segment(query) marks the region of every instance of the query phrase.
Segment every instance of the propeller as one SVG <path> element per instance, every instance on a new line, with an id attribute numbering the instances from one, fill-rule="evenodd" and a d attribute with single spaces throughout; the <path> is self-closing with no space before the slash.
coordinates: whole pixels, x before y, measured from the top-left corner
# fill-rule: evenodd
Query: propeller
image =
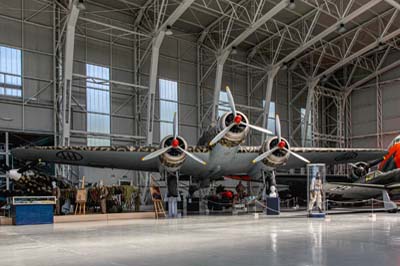
<path id="1" fill-rule="evenodd" d="M 376 160 L 366 163 L 360 162 L 356 164 L 352 163 L 347 164 L 350 166 L 360 173 L 359 175 L 366 175 L 370 168 L 375 166 L 376 165 L 380 163 L 384 160 L 384 157 L 383 157 Z"/>
<path id="2" fill-rule="evenodd" d="M 3 169 L 8 177 L 14 180 L 18 180 L 22 175 L 23 173 L 35 168 L 41 161 L 42 160 L 38 159 L 29 163 L 18 169 L 13 169 L 8 165 L 7 165 L 5 161 L 2 161 L 0 165 L 0 168 Z"/>
<path id="3" fill-rule="evenodd" d="M 171 142 L 170 146 L 165 147 L 155 151 L 143 157 L 141 160 L 144 161 L 150 160 L 156 158 L 172 149 L 180 150 L 182 152 L 195 161 L 204 165 L 208 164 L 207 163 L 201 159 L 187 151 L 178 145 L 180 144 L 178 139 L 179 135 L 178 130 L 178 125 L 177 114 L 175 111 L 173 119 L 173 138 Z"/>
<path id="4" fill-rule="evenodd" d="M 243 119 L 241 115 L 237 113 L 234 100 L 231 92 L 229 86 L 226 86 L 226 90 L 228 99 L 229 106 L 234 117 L 232 123 L 223 130 L 212 139 L 209 144 L 211 146 L 215 144 L 221 140 L 230 130 L 233 126 L 243 125 L 248 127 L 266 134 L 272 134 L 272 132 L 268 130 L 261 127 L 250 124 L 243 121 L 242 122 Z"/>
<path id="5" fill-rule="evenodd" d="M 307 163 L 310 163 L 310 161 L 302 156 L 294 152 L 287 148 L 286 147 L 286 141 L 282 140 L 281 133 L 281 125 L 279 116 L 277 113 L 275 121 L 275 127 L 276 135 L 278 139 L 278 143 L 277 146 L 268 151 L 265 152 L 256 157 L 252 162 L 252 163 L 256 163 L 260 161 L 261 161 L 275 152 L 279 150 L 283 150 L 301 160 Z"/>

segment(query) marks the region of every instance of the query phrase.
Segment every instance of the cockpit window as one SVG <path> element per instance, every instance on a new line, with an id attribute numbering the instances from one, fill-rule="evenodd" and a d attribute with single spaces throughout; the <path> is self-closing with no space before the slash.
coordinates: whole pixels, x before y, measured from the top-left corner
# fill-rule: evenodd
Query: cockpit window
<path id="1" fill-rule="evenodd" d="M 400 136 L 398 136 L 390 143 L 389 147 L 391 147 L 396 144 L 400 143 Z"/>

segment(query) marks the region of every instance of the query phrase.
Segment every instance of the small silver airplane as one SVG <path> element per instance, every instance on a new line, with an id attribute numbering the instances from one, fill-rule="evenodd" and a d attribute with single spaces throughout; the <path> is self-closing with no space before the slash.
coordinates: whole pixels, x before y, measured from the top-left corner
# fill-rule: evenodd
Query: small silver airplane
<path id="1" fill-rule="evenodd" d="M 176 176 L 183 175 L 189 176 L 196 180 L 205 181 L 226 176 L 248 176 L 252 179 L 265 180 L 265 176 L 273 177 L 268 183 L 276 187 L 274 171 L 279 168 L 289 169 L 303 167 L 310 162 L 333 164 L 367 161 L 382 157 L 388 151 L 380 149 L 350 148 L 331 148 L 291 147 L 288 141 L 281 136 L 281 127 L 278 114 L 276 118 L 276 130 L 275 135 L 263 128 L 250 124 L 245 114 L 236 110 L 235 103 L 229 88 L 226 88 L 230 109 L 218 119 L 217 125 L 205 132 L 196 146 L 190 146 L 183 137 L 179 135 L 177 114 L 174 115 L 174 121 L 173 134 L 166 137 L 162 140 L 159 147 L 151 146 L 105 146 L 101 147 L 81 146 L 40 146 L 15 148 L 11 152 L 18 160 L 29 161 L 41 160 L 45 162 L 96 167 L 124 169 L 151 172 L 160 172 L 162 176 L 167 177 L 172 174 Z M 272 135 L 260 146 L 247 146 L 243 144 L 250 129 L 256 130 L 266 134 Z"/>

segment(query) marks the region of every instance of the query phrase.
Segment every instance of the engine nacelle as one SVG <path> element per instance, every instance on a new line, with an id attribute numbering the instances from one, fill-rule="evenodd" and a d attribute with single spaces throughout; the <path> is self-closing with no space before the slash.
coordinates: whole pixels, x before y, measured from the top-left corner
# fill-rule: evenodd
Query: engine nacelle
<path id="1" fill-rule="evenodd" d="M 9 178 L 15 181 L 18 181 L 22 176 L 23 175 L 19 173 L 18 170 L 19 169 L 12 169 L 10 170 L 9 170 L 7 174 Z"/>
<path id="2" fill-rule="evenodd" d="M 245 125 L 239 124 L 241 125 L 236 125 L 231 128 L 229 132 L 225 134 L 225 135 L 219 142 L 220 144 L 228 147 L 232 147 L 240 145 L 245 139 L 247 135 L 249 132 L 249 127 Z M 232 112 L 228 112 L 221 116 L 218 122 L 218 130 L 221 131 L 233 123 L 234 123 L 234 118 L 235 118 Z M 247 117 L 241 112 L 237 111 L 237 115 L 241 116 L 242 120 L 245 124 L 249 122 Z"/>
<path id="3" fill-rule="evenodd" d="M 159 158 L 161 162 L 161 164 L 165 167 L 167 171 L 174 172 L 180 169 L 186 158 L 186 154 L 179 150 L 180 149 L 171 148 L 170 150 L 160 155 Z M 161 148 L 167 147 L 171 145 L 173 139 L 174 139 L 172 135 L 165 137 L 162 141 L 160 145 Z M 186 141 L 182 138 L 181 137 L 177 137 L 178 142 L 179 140 L 179 146 L 186 151 L 188 146 Z"/>
<path id="4" fill-rule="evenodd" d="M 290 154 L 286 151 L 282 149 L 278 149 L 265 158 L 262 162 L 267 166 L 272 168 L 276 168 L 285 164 L 286 164 Z M 274 137 L 265 141 L 261 147 L 260 154 L 269 151 L 278 146 L 278 137 Z M 285 142 L 285 148 L 289 150 L 290 150 L 290 146 L 287 140 L 281 137 L 281 141 Z"/>
<path id="5" fill-rule="evenodd" d="M 358 179 L 364 176 L 368 173 L 368 163 L 362 162 L 358 162 L 354 164 L 357 167 L 352 167 L 351 173 L 351 177 L 355 179 Z"/>

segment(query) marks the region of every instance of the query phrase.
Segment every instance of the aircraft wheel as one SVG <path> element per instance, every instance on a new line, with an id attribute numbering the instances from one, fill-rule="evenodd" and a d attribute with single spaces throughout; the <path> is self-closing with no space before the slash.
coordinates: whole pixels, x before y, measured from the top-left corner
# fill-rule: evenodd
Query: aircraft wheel
<path id="1" fill-rule="evenodd" d="M 398 211 L 398 209 L 391 209 L 393 210 L 389 210 L 386 212 L 391 213 L 397 213 Z"/>

